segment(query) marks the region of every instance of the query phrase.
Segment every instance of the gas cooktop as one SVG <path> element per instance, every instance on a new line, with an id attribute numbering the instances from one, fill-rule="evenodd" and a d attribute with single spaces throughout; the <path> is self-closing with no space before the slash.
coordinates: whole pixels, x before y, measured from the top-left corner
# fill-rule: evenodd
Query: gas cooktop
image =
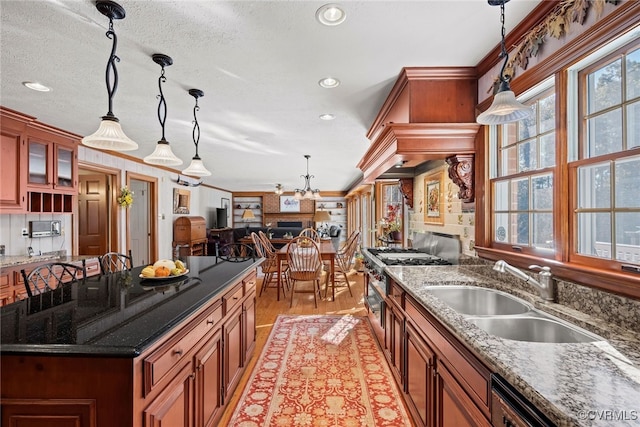
<path id="1" fill-rule="evenodd" d="M 411 248 L 369 248 L 368 252 L 386 265 L 416 266 L 425 265 L 451 265 L 452 263 L 446 260 L 419 250 Z"/>

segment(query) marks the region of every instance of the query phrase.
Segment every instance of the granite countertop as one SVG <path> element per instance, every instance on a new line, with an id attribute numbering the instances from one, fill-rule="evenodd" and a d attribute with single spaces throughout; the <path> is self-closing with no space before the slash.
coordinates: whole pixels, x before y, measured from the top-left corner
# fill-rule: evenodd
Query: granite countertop
<path id="1" fill-rule="evenodd" d="M 559 426 L 605 426 L 640 425 L 640 343 L 635 335 L 613 325 L 607 326 L 599 322 L 577 321 L 573 323 L 601 336 L 607 340 L 588 343 L 540 343 L 509 340 L 490 335 L 469 321 L 427 291 L 424 286 L 443 285 L 472 285 L 503 290 L 525 299 L 540 310 L 570 321 L 569 310 L 558 304 L 544 302 L 536 296 L 522 292 L 511 292 L 491 279 L 468 270 L 463 266 L 430 266 L 426 267 L 387 267 L 386 271 L 412 296 L 440 321 L 493 371 L 506 379 L 537 407 Z M 592 324 L 599 324 L 595 331 Z"/>
<path id="2" fill-rule="evenodd" d="M 56 252 L 51 253 L 31 256 L 23 255 L 18 255 L 0 256 L 0 268 L 12 267 L 16 266 L 49 261 L 72 262 L 96 258 L 99 256 L 95 255 L 88 255 L 68 256 L 64 253 Z"/>
<path id="3" fill-rule="evenodd" d="M 54 290 L 19 301 L 0 308 L 2 327 L 2 354 L 29 354 L 88 355 L 120 357 L 136 357 L 149 346 L 233 284 L 244 274 L 258 267 L 262 259 L 251 259 L 241 262 L 229 262 L 210 256 L 206 257 L 187 257 L 186 263 L 189 271 L 186 275 L 164 279 L 141 279 L 139 275 L 144 266 L 135 267 L 131 270 L 92 277 L 78 283 L 68 283 Z"/>

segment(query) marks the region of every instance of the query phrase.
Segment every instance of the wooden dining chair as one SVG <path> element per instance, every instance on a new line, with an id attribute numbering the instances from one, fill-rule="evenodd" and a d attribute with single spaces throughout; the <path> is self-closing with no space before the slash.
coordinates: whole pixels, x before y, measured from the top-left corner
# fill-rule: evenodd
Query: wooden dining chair
<path id="1" fill-rule="evenodd" d="M 54 290 L 64 283 L 78 282 L 86 276 L 86 267 L 83 260 L 82 266 L 67 263 L 59 262 L 50 263 L 39 266 L 35 268 L 28 273 L 23 268 L 21 271 L 24 281 L 26 291 L 29 297 Z"/>
<path id="2" fill-rule="evenodd" d="M 335 264 L 337 267 L 337 272 L 341 273 L 344 279 L 345 285 L 348 289 L 351 296 L 353 296 L 351 285 L 348 275 L 352 269 L 355 261 L 354 257 L 359 243 L 359 232 L 354 232 L 348 241 L 346 245 L 341 248 L 336 254 L 335 259 Z M 327 296 L 329 285 L 329 281 L 327 280 L 325 288 L 325 299 Z M 331 282 L 333 288 L 337 287 L 335 278 Z M 336 289 L 332 289 L 333 295 Z"/>
<path id="3" fill-rule="evenodd" d="M 320 255 L 320 251 L 317 243 L 304 236 L 298 236 L 291 241 L 287 246 L 288 278 L 291 283 L 291 291 L 290 308 L 293 304 L 293 298 L 295 293 L 313 293 L 314 297 L 314 304 L 317 309 L 317 299 L 321 296 L 320 282 L 323 271 L 323 263 Z M 297 282 L 312 282 L 313 290 L 296 290 L 296 286 Z"/>
<path id="4" fill-rule="evenodd" d="M 299 234 L 300 237 L 306 237 L 314 241 L 315 242 L 320 242 L 320 234 L 314 229 L 309 227 L 302 230 Z"/>
<path id="5" fill-rule="evenodd" d="M 99 262 L 102 274 L 104 274 L 126 270 L 130 270 L 133 266 L 133 262 L 131 250 L 129 250 L 128 254 L 124 254 L 116 252 L 109 252 L 99 257 Z"/>
<path id="6" fill-rule="evenodd" d="M 277 252 L 270 247 L 255 232 L 251 232 L 251 237 L 257 257 L 265 258 L 261 265 L 261 270 L 264 276 L 260 290 L 259 296 L 261 296 L 264 290 L 268 287 L 277 287 L 279 282 L 285 283 L 286 277 L 286 269 L 281 268 L 282 279 L 278 277 L 278 257 Z M 276 286 L 268 286 L 273 281 Z M 283 295 L 285 292 L 285 286 L 283 286 Z"/>

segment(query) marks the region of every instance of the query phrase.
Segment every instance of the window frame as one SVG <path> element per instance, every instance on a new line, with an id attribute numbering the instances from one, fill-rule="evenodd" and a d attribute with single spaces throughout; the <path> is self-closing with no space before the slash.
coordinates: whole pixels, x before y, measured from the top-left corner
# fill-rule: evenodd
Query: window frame
<path id="1" fill-rule="evenodd" d="M 555 78 L 556 108 L 556 172 L 554 176 L 554 211 L 559 219 L 554 222 L 554 237 L 556 241 L 555 257 L 540 259 L 537 253 L 518 252 L 509 247 L 491 246 L 493 232 L 491 224 L 493 200 L 491 192 L 489 161 L 490 136 L 497 132 L 490 126 L 483 126 L 476 141 L 476 248 L 478 256 L 491 261 L 502 259 L 514 265 L 525 268 L 533 264 L 543 264 L 550 267 L 555 279 L 573 282 L 640 300 L 640 274 L 614 269 L 609 269 L 594 265 L 590 257 L 587 263 L 569 257 L 573 246 L 569 236 L 574 236 L 575 232 L 571 230 L 568 219 L 573 216 L 575 190 L 570 187 L 574 182 L 570 176 L 569 163 L 576 160 L 571 146 L 577 129 L 576 119 L 567 113 L 576 106 L 577 101 L 568 95 L 575 87 L 569 87 L 568 70 L 611 41 L 627 33 L 638 33 L 637 18 L 640 6 L 631 2 L 619 6 L 581 36 L 565 44 L 543 61 L 530 68 L 511 81 L 511 87 L 516 95 L 521 94 L 552 76 Z M 492 99 L 488 98 L 476 107 L 479 112 L 487 109 Z M 633 148 L 633 154 L 640 150 Z"/>

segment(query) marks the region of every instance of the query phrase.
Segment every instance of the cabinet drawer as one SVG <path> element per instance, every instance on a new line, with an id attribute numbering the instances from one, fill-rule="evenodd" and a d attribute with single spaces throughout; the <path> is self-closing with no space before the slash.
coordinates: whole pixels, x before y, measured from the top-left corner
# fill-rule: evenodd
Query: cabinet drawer
<path id="1" fill-rule="evenodd" d="M 144 392 L 146 396 L 155 387 L 159 384 L 171 378 L 170 373 L 178 366 L 180 361 L 184 359 L 197 343 L 201 339 L 222 320 L 223 314 L 221 302 L 219 300 L 211 307 L 192 322 L 172 336 L 168 341 L 144 359 L 143 367 L 144 371 Z"/>
<path id="2" fill-rule="evenodd" d="M 85 264 L 86 274 L 87 277 L 91 277 L 100 274 L 100 268 L 99 263 L 97 258 L 93 259 L 87 260 Z"/>
<path id="3" fill-rule="evenodd" d="M 446 336 L 432 323 L 411 298 L 407 296 L 405 308 L 407 315 L 438 352 L 441 359 L 445 359 L 447 367 L 459 383 L 464 385 L 465 390 L 483 412 L 488 416 L 490 403 L 490 372 L 453 336 Z"/>
<path id="4" fill-rule="evenodd" d="M 255 292 L 257 276 L 255 270 L 254 272 L 245 277 L 242 281 L 244 285 L 245 291 L 245 295 L 247 295 L 253 292 Z"/>
<path id="5" fill-rule="evenodd" d="M 223 300 L 225 305 L 225 313 L 229 313 L 242 301 L 243 293 L 243 285 L 238 285 L 228 292 L 223 296 Z"/>
<path id="6" fill-rule="evenodd" d="M 403 290 L 395 283 L 391 282 L 389 288 L 389 292 L 388 297 L 394 301 L 399 307 L 403 307 L 405 305 L 402 303 L 403 295 Z"/>

